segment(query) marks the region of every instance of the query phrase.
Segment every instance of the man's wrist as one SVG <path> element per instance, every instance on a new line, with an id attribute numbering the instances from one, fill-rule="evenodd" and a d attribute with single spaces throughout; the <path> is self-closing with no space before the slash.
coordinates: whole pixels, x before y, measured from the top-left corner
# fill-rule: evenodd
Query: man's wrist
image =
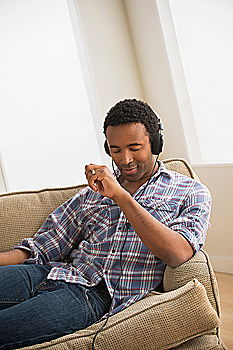
<path id="1" fill-rule="evenodd" d="M 16 248 L 6 252 L 1 252 L 0 255 L 0 266 L 9 265 L 15 265 L 23 263 L 23 262 L 29 258 L 31 253 L 25 250 Z"/>
<path id="2" fill-rule="evenodd" d="M 115 203 L 120 206 L 125 203 L 130 199 L 132 198 L 129 192 L 128 192 L 124 189 L 122 187 L 122 191 L 118 193 L 112 198 Z"/>
<path id="3" fill-rule="evenodd" d="M 26 260 L 31 256 L 31 252 L 25 249 L 21 248 L 16 248 L 14 249 L 13 250 L 13 251 L 17 251 L 17 259 L 21 262 L 19 263 L 23 263 Z"/>

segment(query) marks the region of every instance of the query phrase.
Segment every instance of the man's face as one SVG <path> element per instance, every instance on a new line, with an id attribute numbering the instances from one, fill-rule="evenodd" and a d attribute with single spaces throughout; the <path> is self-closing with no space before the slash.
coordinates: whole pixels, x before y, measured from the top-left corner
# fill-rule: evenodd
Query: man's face
<path id="1" fill-rule="evenodd" d="M 144 125 L 140 123 L 131 123 L 129 124 L 124 124 L 117 126 L 108 126 L 106 131 L 106 135 L 110 153 L 115 163 L 119 169 L 124 180 L 131 182 L 135 182 L 143 180 L 147 181 L 150 176 L 154 165 L 154 157 L 151 151 L 151 147 L 148 135 Z"/>

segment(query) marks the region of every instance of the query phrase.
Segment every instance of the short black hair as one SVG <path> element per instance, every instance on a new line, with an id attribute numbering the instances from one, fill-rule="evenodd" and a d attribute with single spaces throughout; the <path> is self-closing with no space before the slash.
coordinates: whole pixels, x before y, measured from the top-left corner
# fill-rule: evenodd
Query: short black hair
<path id="1" fill-rule="evenodd" d="M 155 132 L 159 130 L 159 126 L 160 120 L 150 106 L 146 103 L 140 100 L 134 99 L 127 99 L 120 101 L 110 109 L 106 116 L 104 123 L 104 133 L 106 136 L 107 126 L 116 126 L 124 124 L 135 123 L 141 123 L 144 125 L 147 132 L 149 136 L 150 142 L 154 138 Z"/>

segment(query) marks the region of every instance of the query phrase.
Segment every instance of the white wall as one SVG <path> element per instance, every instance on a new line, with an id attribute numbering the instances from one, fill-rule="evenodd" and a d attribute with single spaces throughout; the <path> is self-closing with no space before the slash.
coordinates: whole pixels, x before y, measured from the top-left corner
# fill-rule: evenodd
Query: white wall
<path id="1" fill-rule="evenodd" d="M 143 99 L 144 96 L 139 73 L 138 66 L 127 18 L 122 0 L 74 0 L 76 7 L 81 29 L 83 41 L 85 42 L 86 54 L 86 58 L 89 66 L 92 82 L 92 87 L 100 105 L 101 115 L 101 125 L 107 111 L 117 102 L 122 99 L 129 97 L 135 97 Z"/>
<path id="2" fill-rule="evenodd" d="M 2 165 L 1 154 L 0 156 L 0 193 L 2 192 L 6 192 L 7 188 L 6 187 L 5 181 L 3 173 Z"/>
<path id="3" fill-rule="evenodd" d="M 144 1 L 138 0 L 124 0 L 126 8 L 135 49 L 144 91 L 145 99 L 160 115 L 164 125 L 165 145 L 163 154 L 163 158 L 180 156 L 189 159 L 186 142 L 184 136 L 183 127 L 181 121 L 179 108 L 168 58 L 168 54 L 164 40 L 158 11 L 155 0 L 148 0 Z"/>
<path id="4" fill-rule="evenodd" d="M 205 165 L 192 165 L 195 171 L 203 182 L 208 185 L 212 195 L 211 227 L 209 228 L 205 248 L 209 254 L 214 267 L 216 271 L 233 273 L 233 250 L 232 209 L 233 187 L 233 167 L 227 164 L 212 164 Z"/>

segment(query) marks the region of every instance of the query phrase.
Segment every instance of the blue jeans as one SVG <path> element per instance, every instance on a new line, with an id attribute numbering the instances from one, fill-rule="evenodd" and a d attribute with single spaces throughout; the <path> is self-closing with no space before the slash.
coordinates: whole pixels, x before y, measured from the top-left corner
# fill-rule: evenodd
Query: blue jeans
<path id="1" fill-rule="evenodd" d="M 51 268 L 43 265 L 12 265 L 0 267 L 0 349 L 8 350 L 28 346 L 57 338 L 85 328 L 100 319 L 109 310 L 111 302 L 110 296 L 105 286 L 101 284 L 90 288 L 76 284 L 68 283 L 60 281 L 47 280 L 47 275 Z"/>

